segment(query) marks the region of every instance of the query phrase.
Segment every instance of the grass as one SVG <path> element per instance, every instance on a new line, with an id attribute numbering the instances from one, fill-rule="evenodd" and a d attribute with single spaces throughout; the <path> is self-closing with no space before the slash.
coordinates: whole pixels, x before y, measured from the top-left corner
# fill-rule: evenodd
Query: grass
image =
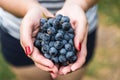
<path id="1" fill-rule="evenodd" d="M 106 52 L 105 54 L 103 47 L 101 52 L 99 49 L 99 47 L 96 52 L 96 54 L 93 61 L 89 66 L 87 72 L 85 76 L 85 78 L 84 80 L 95 80 L 93 79 L 98 80 L 119 80 L 120 78 L 120 76 L 118 76 L 120 73 L 120 72 L 116 72 L 119 71 L 120 71 L 120 64 L 119 63 L 120 59 L 119 58 L 120 54 L 118 53 L 117 52 L 114 56 L 113 51 L 112 53 L 110 49 L 109 52 L 107 48 L 106 51 Z M 115 61 L 113 57 L 117 58 L 116 59 Z M 117 75 L 117 79 L 115 78 Z M 86 79 L 87 76 L 89 78 Z M 120 53 L 119 49 L 118 50 Z"/>
<path id="2" fill-rule="evenodd" d="M 119 55 L 120 51 L 119 49 L 120 45 L 120 42 L 117 41 L 120 40 L 120 29 L 117 27 L 113 27 L 113 26 L 109 28 L 108 27 L 104 27 L 100 26 L 98 33 L 98 37 L 97 48 L 95 52 L 95 56 L 93 60 L 89 66 L 86 74 L 84 79 L 82 80 L 119 80 L 120 78 L 120 63 L 119 65 L 120 57 L 119 59 L 120 53 Z M 104 33 L 104 37 L 103 35 Z"/>
<path id="3" fill-rule="evenodd" d="M 119 20 L 120 15 L 120 11 L 119 7 L 120 3 L 120 0 L 99 0 L 99 15 L 101 19 L 102 23 L 103 25 L 103 23 L 109 25 L 114 24 L 118 26 L 120 25 L 120 18 Z"/>
<path id="4" fill-rule="evenodd" d="M 15 76 L 9 68 L 7 64 L 3 58 L 0 52 L 0 80 L 15 80 Z"/>

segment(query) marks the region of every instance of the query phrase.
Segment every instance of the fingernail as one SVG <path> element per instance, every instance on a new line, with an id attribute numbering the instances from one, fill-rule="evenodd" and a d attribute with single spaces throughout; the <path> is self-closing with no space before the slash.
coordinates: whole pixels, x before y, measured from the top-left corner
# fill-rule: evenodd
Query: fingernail
<path id="1" fill-rule="evenodd" d="M 30 55 L 31 51 L 29 46 L 27 46 L 26 48 L 25 46 L 25 51 L 26 55 Z"/>
<path id="2" fill-rule="evenodd" d="M 78 49 L 80 52 L 81 48 L 81 43 L 79 43 Z"/>

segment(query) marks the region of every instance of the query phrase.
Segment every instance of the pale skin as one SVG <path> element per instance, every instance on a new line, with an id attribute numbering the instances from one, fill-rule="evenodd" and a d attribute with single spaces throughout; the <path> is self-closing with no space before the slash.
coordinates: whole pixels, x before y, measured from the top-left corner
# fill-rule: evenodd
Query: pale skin
<path id="1" fill-rule="evenodd" d="M 30 49 L 28 57 L 30 57 L 34 62 L 37 67 L 43 70 L 50 72 L 51 76 L 54 78 L 55 78 L 60 75 L 64 75 L 70 72 L 75 71 L 78 69 L 80 69 L 83 64 L 84 64 L 86 57 L 87 54 L 86 45 L 88 30 L 88 23 L 85 14 L 86 11 L 95 4 L 96 4 L 98 0 L 66 0 L 66 1 L 62 9 L 57 12 L 56 14 L 61 14 L 70 17 L 71 22 L 72 26 L 75 31 L 75 36 L 74 40 L 75 42 L 75 46 L 78 51 L 78 60 L 73 64 L 71 64 L 65 67 L 62 67 L 58 70 L 57 66 L 53 64 L 50 60 L 47 59 L 42 56 L 37 48 L 33 46 L 33 41 L 34 43 L 35 36 L 39 30 L 40 25 L 39 22 L 40 18 L 44 17 L 43 16 L 43 14 L 47 17 L 54 17 L 54 15 L 50 13 L 47 9 L 41 6 L 37 1 L 38 0 L 0 0 L 0 7 L 19 17 L 24 17 L 21 23 L 20 30 L 20 37 L 21 45 L 26 52 L 25 47 L 30 47 Z M 81 45 L 81 48 L 78 47 Z"/>

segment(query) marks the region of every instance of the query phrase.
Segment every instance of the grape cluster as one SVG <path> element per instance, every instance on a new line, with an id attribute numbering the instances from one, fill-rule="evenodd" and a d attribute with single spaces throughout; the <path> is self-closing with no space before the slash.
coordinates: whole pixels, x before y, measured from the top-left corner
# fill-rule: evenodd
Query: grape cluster
<path id="1" fill-rule="evenodd" d="M 74 40 L 73 42 L 74 36 L 74 31 L 71 26 L 69 17 L 65 16 L 63 16 L 60 14 L 58 15 L 54 18 L 50 18 L 46 19 L 47 18 L 41 18 L 40 23 L 41 28 L 36 37 L 36 39 L 34 43 L 34 44 L 40 51 L 44 57 L 50 60 L 55 64 L 57 64 L 61 66 L 66 66 L 71 63 L 74 63 L 77 59 L 75 46 L 74 48 Z"/>

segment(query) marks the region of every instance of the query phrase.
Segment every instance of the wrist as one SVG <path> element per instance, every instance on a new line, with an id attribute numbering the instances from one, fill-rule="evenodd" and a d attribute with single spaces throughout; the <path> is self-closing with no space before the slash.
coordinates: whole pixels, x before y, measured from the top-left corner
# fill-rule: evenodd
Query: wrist
<path id="1" fill-rule="evenodd" d="M 28 9 L 31 5 L 40 4 L 36 1 L 38 0 L 0 0 L 0 7 L 1 7 L 5 10 L 18 17 L 24 17 L 28 10 Z M 8 4 L 9 4 L 9 5 L 8 6 Z"/>
<path id="2" fill-rule="evenodd" d="M 69 6 L 73 5 L 77 5 L 81 7 L 84 11 L 87 11 L 88 7 L 86 2 L 84 1 L 86 0 L 66 0 L 65 5 L 69 5 Z"/>
<path id="3" fill-rule="evenodd" d="M 40 15 L 41 17 L 45 17 L 47 16 L 43 13 L 48 13 L 46 12 L 46 8 L 44 8 L 44 7 L 39 4 L 41 3 L 36 2 L 32 3 L 32 4 L 28 6 L 26 14 L 30 12 L 35 12 L 35 11 L 41 14 Z"/>
<path id="4" fill-rule="evenodd" d="M 77 5 L 81 7 L 85 12 L 91 7 L 95 4 L 96 4 L 98 0 L 66 0 L 65 5 L 69 5 L 70 6 L 74 4 L 75 5 Z"/>
<path id="5" fill-rule="evenodd" d="M 34 0 L 31 2 L 30 3 L 26 8 L 26 13 L 30 10 L 34 8 L 40 8 L 41 6 L 39 5 L 41 4 Z"/>

